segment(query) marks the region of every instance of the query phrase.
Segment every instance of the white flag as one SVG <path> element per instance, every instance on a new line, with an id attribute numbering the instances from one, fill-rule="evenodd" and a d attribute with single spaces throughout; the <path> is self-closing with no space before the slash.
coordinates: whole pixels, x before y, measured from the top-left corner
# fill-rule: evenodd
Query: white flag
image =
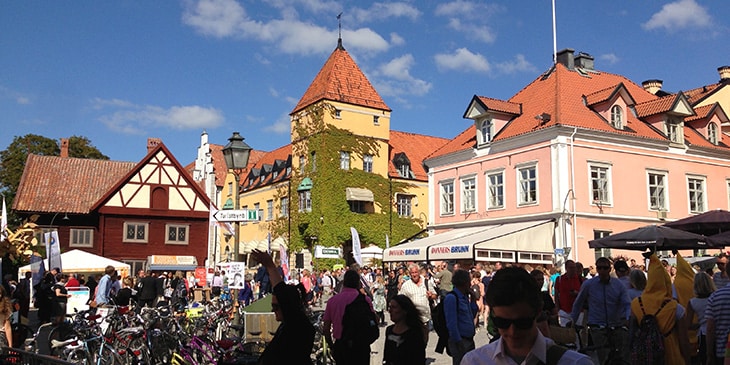
<path id="1" fill-rule="evenodd" d="M 389 242 L 389 238 L 387 234 L 386 235 L 386 248 L 387 250 L 390 246 Z"/>
<path id="2" fill-rule="evenodd" d="M 357 231 L 354 227 L 351 227 L 352 241 L 352 248 L 353 256 L 358 265 L 363 266 L 362 256 L 361 251 L 361 245 L 359 235 Z"/>
<path id="3" fill-rule="evenodd" d="M 61 255 L 60 248 L 60 244 L 59 239 L 58 232 L 54 230 L 55 231 L 45 233 L 46 244 L 47 252 L 47 256 L 49 263 L 48 269 L 50 270 L 57 268 L 62 271 Z"/>
<path id="4" fill-rule="evenodd" d="M 2 212 L 2 216 L 0 224 L 0 241 L 4 241 L 8 237 L 6 232 L 8 224 L 7 213 L 5 198 L 3 196 Z"/>

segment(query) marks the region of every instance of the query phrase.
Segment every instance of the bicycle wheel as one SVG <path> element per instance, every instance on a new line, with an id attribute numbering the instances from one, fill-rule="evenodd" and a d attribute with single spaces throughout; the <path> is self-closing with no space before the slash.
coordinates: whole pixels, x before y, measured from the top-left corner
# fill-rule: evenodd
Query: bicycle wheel
<path id="1" fill-rule="evenodd" d="M 150 357 L 150 351 L 147 346 L 145 339 L 141 337 L 138 337 L 131 340 L 128 345 L 124 353 L 124 357 L 123 358 L 124 364 L 151 364 Z"/>
<path id="2" fill-rule="evenodd" d="M 51 356 L 60 357 L 64 357 L 64 348 L 52 348 L 52 340 L 64 341 L 69 339 L 76 334 L 71 325 L 71 324 L 65 322 L 53 328 L 50 332 L 48 336 L 48 352 Z"/>
<path id="3" fill-rule="evenodd" d="M 75 349 L 68 354 L 65 360 L 71 364 L 82 365 L 91 365 L 89 354 L 83 349 Z"/>
<path id="4" fill-rule="evenodd" d="M 93 361 L 91 362 L 95 365 L 123 365 L 124 363 L 122 359 L 116 351 L 110 346 L 103 344 L 101 355 L 100 356 L 98 350 L 94 352 Z"/>

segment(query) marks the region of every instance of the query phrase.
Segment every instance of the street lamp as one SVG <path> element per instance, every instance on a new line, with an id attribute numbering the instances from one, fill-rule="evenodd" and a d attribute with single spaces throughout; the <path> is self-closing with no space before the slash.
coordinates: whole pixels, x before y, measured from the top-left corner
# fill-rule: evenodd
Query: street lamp
<path id="1" fill-rule="evenodd" d="M 239 203 L 240 174 L 247 166 L 252 148 L 244 142 L 244 138 L 237 132 L 233 132 L 232 136 L 228 139 L 229 143 L 222 149 L 224 160 L 228 170 L 233 171 L 235 179 L 235 187 L 234 191 L 235 201 L 234 209 L 238 210 L 240 202 Z M 236 222 L 234 248 L 234 252 L 233 256 L 235 261 L 239 261 L 239 242 L 240 222 Z"/>

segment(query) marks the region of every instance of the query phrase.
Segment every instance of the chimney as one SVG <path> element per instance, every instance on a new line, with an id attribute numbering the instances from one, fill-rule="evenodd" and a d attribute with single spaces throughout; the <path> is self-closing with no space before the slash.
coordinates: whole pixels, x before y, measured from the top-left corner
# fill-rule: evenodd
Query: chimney
<path id="1" fill-rule="evenodd" d="M 650 79 L 652 80 L 647 80 L 642 82 L 642 86 L 646 91 L 656 95 L 656 93 L 660 91 L 663 85 L 663 80 L 655 79 Z"/>
<path id="2" fill-rule="evenodd" d="M 69 156 L 69 139 L 65 138 L 61 138 L 60 141 L 60 157 L 64 158 L 68 158 Z"/>
<path id="3" fill-rule="evenodd" d="M 730 83 L 730 66 L 725 65 L 727 66 L 722 66 L 717 68 L 720 78 L 720 82 L 723 83 Z"/>
<path id="4" fill-rule="evenodd" d="M 582 68 L 588 70 L 594 70 L 594 57 L 587 53 L 581 52 L 579 52 L 577 57 L 575 57 L 575 66 L 579 68 Z"/>
<path id="5" fill-rule="evenodd" d="M 147 142 L 147 152 L 149 153 L 153 150 L 160 144 L 162 143 L 161 140 L 162 139 L 150 137 Z"/>
<path id="6" fill-rule="evenodd" d="M 568 48 L 558 51 L 558 52 L 556 56 L 557 63 L 561 63 L 562 64 L 567 68 L 571 70 L 574 69 L 574 49 Z"/>

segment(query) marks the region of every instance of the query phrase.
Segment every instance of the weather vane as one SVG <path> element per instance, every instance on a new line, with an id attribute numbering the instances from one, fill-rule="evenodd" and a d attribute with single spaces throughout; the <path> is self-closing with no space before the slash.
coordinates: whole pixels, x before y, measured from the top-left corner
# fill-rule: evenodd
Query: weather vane
<path id="1" fill-rule="evenodd" d="M 343 13 L 342 12 L 337 15 L 338 25 L 339 30 L 338 37 L 339 38 L 341 39 L 341 17 Z"/>

